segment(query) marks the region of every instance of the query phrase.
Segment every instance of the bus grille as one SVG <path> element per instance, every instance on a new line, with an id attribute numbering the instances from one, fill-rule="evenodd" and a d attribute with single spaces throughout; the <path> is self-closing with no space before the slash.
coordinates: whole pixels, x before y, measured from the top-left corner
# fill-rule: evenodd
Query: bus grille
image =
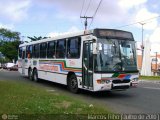
<path id="1" fill-rule="evenodd" d="M 130 87 L 126 85 L 123 86 L 116 86 L 112 87 L 112 90 L 119 89 L 128 89 Z"/>
<path id="2" fill-rule="evenodd" d="M 129 83 L 131 81 L 127 79 L 128 80 L 124 79 L 126 80 L 117 80 L 119 79 L 111 81 L 115 84 L 124 83 Z"/>

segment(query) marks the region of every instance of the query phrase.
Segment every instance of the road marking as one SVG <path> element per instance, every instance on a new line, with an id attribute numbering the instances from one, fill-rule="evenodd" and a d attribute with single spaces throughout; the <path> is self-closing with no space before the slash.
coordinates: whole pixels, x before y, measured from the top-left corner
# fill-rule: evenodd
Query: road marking
<path id="1" fill-rule="evenodd" d="M 160 90 L 160 88 L 150 87 L 143 87 L 141 88 L 151 89 Z"/>

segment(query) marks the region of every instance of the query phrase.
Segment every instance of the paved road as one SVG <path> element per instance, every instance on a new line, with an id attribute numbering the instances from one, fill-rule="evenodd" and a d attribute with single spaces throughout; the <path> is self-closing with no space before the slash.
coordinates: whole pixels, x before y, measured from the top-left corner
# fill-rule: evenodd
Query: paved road
<path id="1" fill-rule="evenodd" d="M 103 105 L 105 107 L 109 108 L 113 111 L 119 113 L 160 113 L 160 82 L 155 81 L 153 82 L 140 81 L 138 88 L 133 88 L 126 91 L 105 92 L 103 92 L 94 93 L 90 92 L 81 90 L 80 94 L 73 94 L 69 92 L 68 91 L 65 86 L 49 82 L 43 81 L 42 81 L 39 83 L 35 83 L 31 81 L 30 81 L 26 78 L 22 77 L 18 72 L 12 71 L 11 72 L 7 71 L 0 71 L 0 80 L 15 80 L 18 82 L 25 82 L 29 84 L 32 84 L 44 87 L 47 91 L 51 92 L 55 92 L 56 91 L 60 93 L 64 93 L 67 95 L 73 96 L 75 98 L 83 100 L 91 104 Z"/>

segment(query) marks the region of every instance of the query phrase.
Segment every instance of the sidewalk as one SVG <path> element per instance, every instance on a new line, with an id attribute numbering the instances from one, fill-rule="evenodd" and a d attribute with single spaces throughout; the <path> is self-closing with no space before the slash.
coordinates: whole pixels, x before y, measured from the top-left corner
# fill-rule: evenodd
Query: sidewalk
<path id="1" fill-rule="evenodd" d="M 141 80 L 138 81 L 141 83 L 153 83 L 160 84 L 160 80 L 148 80 L 150 79 L 146 80 L 141 79 Z"/>

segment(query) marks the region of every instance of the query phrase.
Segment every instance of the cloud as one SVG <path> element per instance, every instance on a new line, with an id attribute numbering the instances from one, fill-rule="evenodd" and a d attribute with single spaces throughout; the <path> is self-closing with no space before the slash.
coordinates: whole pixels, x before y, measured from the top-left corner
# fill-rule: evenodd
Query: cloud
<path id="1" fill-rule="evenodd" d="M 3 19 L 4 17 L 6 18 L 11 20 L 9 21 L 19 21 L 27 17 L 27 11 L 30 5 L 30 0 L 11 0 L 13 1 L 9 0 L 3 0 L 5 1 L 0 1 L 0 7 L 1 9 L 0 14 L 1 18 L 3 15 Z"/>
<path id="2" fill-rule="evenodd" d="M 40 2 L 46 5 L 47 3 L 49 7 L 50 6 L 53 6 L 54 10 L 55 12 L 56 10 L 55 16 L 60 19 L 62 19 L 74 21 L 80 20 L 80 15 L 82 7 L 83 1 L 83 0 L 76 1 L 74 0 L 40 0 L 36 0 L 36 2 Z M 117 0 L 113 0 L 111 1 L 107 0 L 103 0 L 101 5 L 100 6 L 96 15 L 96 22 L 100 23 L 105 22 L 105 23 L 113 21 L 118 21 L 123 19 L 124 21 L 127 12 L 118 4 Z M 86 0 L 84 7 L 84 8 L 81 15 L 83 16 L 85 15 L 90 17 L 94 15 L 95 11 L 96 10 L 98 5 L 100 1 L 101 0 L 91 0 L 90 8 L 89 6 L 87 13 L 86 10 L 87 9 L 89 2 L 89 0 Z"/>
<path id="3" fill-rule="evenodd" d="M 157 27 L 158 23 L 158 19 L 154 18 L 156 19 L 149 19 L 152 18 L 156 17 L 159 15 L 156 13 L 150 12 L 145 8 L 143 8 L 139 10 L 135 16 L 135 21 L 143 21 L 140 23 L 145 23 L 143 27 L 145 28 L 143 29 L 151 30 L 155 29 Z M 137 25 L 136 26 L 140 28 L 142 26 L 140 25 L 141 24 Z M 144 21 L 145 20 L 147 21 Z"/>
<path id="4" fill-rule="evenodd" d="M 153 32 L 148 38 L 150 40 L 151 44 L 151 54 L 155 54 L 155 52 L 156 52 L 160 53 L 160 48 L 159 50 L 160 46 L 160 34 L 159 36 L 160 31 L 160 27 L 157 27 Z"/>
<path id="5" fill-rule="evenodd" d="M 142 5 L 146 3 L 148 1 L 146 0 L 120 0 L 119 4 L 120 6 L 125 8 L 128 9 L 139 6 L 140 5 Z"/>
<path id="6" fill-rule="evenodd" d="M 4 24 L 0 23 L 0 28 L 4 28 L 9 29 L 11 30 L 15 28 L 16 27 L 12 24 Z"/>
<path id="7" fill-rule="evenodd" d="M 79 30 L 77 27 L 73 26 L 70 28 L 69 29 L 67 32 L 51 32 L 46 36 L 49 37 L 56 37 L 56 36 L 69 34 L 74 32 L 78 32 Z"/>
<path id="8" fill-rule="evenodd" d="M 160 45 L 160 27 L 157 27 L 152 34 L 151 33 L 150 40 L 151 42 L 157 44 L 155 43 L 159 43 Z"/>

